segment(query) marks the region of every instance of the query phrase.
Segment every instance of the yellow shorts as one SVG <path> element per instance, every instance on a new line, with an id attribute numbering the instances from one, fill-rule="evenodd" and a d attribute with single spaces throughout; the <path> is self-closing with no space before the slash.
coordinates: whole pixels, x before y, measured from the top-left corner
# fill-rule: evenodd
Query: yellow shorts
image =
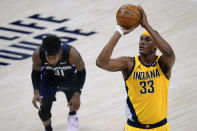
<path id="1" fill-rule="evenodd" d="M 150 129 L 144 129 L 133 127 L 127 124 L 125 126 L 124 131 L 170 131 L 170 128 L 168 123 L 167 123 L 164 125 L 156 128 Z"/>

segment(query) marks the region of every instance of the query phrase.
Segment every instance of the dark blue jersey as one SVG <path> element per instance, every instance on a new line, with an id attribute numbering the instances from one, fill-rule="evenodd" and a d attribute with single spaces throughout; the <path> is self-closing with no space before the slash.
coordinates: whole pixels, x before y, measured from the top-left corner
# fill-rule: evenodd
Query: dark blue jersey
<path id="1" fill-rule="evenodd" d="M 61 47 L 62 51 L 62 55 L 60 60 L 59 61 L 56 65 L 57 66 L 52 66 L 47 62 L 44 50 L 41 47 L 40 50 L 40 56 L 42 64 L 41 71 L 41 79 L 40 94 L 44 97 L 51 97 L 55 96 L 56 90 L 57 92 L 57 87 L 62 87 L 72 89 L 74 89 L 76 85 L 76 79 L 77 81 L 76 74 L 77 70 L 76 67 L 69 62 L 69 54 L 71 46 L 66 44 L 62 44 Z"/>

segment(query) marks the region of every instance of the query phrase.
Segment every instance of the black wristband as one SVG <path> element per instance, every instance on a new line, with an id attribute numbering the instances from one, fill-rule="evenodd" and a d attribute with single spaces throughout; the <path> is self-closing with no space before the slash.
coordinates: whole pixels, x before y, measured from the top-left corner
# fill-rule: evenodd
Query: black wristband
<path id="1" fill-rule="evenodd" d="M 77 82 L 75 91 L 79 93 L 81 93 L 83 86 L 85 82 L 86 76 L 86 69 L 84 68 L 83 70 L 79 71 L 78 70 L 76 74 L 77 76 Z"/>
<path id="2" fill-rule="evenodd" d="M 32 80 L 32 83 L 34 90 L 38 89 L 39 91 L 40 85 L 40 78 L 41 72 L 40 71 L 32 70 L 31 76 Z"/>

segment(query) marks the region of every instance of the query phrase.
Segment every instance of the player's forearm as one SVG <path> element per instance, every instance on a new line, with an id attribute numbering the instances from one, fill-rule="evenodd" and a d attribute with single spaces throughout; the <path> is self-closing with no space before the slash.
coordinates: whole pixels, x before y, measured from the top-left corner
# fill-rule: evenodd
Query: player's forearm
<path id="1" fill-rule="evenodd" d="M 98 57 L 96 61 L 97 66 L 102 67 L 103 65 L 107 65 L 107 64 L 109 61 L 111 57 L 112 53 L 114 49 L 114 48 L 118 42 L 121 36 L 117 31 L 113 34 L 113 35 L 110 40 L 107 44 L 103 49 Z"/>
<path id="2" fill-rule="evenodd" d="M 173 58 L 175 57 L 174 52 L 171 47 L 168 43 L 168 42 L 165 41 L 158 33 L 159 32 L 156 32 L 149 24 L 146 28 L 146 29 L 151 35 L 156 44 L 156 45 L 162 53 L 162 54 L 168 58 Z"/>
<path id="3" fill-rule="evenodd" d="M 40 93 L 39 89 L 34 89 L 34 95 L 40 94 L 39 91 Z"/>
<path id="4" fill-rule="evenodd" d="M 32 80 L 32 84 L 35 92 L 35 90 L 38 90 L 39 92 L 40 84 L 40 78 L 41 72 L 39 71 L 37 71 L 34 69 L 33 68 L 31 76 Z"/>
<path id="5" fill-rule="evenodd" d="M 84 69 L 79 71 L 79 69 L 76 74 L 77 76 L 77 82 L 75 90 L 75 92 L 77 92 L 81 94 L 85 81 L 86 77 L 86 70 L 84 67 Z"/>

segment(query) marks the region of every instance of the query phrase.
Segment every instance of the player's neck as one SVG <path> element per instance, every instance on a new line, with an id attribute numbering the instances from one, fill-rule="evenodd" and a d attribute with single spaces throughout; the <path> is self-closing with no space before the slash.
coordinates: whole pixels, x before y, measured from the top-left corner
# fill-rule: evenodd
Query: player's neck
<path id="1" fill-rule="evenodd" d="M 140 58 L 143 63 L 147 65 L 152 65 L 152 64 L 155 60 L 156 55 L 154 53 L 150 55 L 145 55 L 147 56 L 143 55 L 140 55 Z"/>

